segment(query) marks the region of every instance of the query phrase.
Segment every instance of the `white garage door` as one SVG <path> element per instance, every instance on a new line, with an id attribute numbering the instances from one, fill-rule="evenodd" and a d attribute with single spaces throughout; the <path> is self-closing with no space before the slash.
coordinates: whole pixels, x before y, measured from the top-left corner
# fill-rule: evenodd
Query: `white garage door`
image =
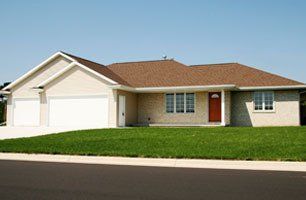
<path id="1" fill-rule="evenodd" d="M 106 95 L 105 96 L 77 97 L 49 97 L 49 126 L 54 126 L 82 128 L 102 128 L 108 126 L 108 99 Z"/>
<path id="2" fill-rule="evenodd" d="M 39 99 L 13 99 L 13 125 L 16 126 L 39 126 L 40 118 L 40 104 Z"/>

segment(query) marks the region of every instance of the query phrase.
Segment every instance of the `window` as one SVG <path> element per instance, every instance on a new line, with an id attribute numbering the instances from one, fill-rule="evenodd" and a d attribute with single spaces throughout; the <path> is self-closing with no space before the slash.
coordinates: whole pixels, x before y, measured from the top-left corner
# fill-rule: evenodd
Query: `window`
<path id="1" fill-rule="evenodd" d="M 274 109 L 274 93 L 272 92 L 255 92 L 254 95 L 254 110 L 257 111 L 273 111 Z"/>
<path id="2" fill-rule="evenodd" d="M 174 94 L 166 94 L 166 112 L 169 113 L 174 113 Z"/>
<path id="3" fill-rule="evenodd" d="M 165 95 L 166 101 L 166 112 L 169 113 L 194 113 L 195 111 L 195 94 L 193 93 L 170 93 Z"/>
<path id="4" fill-rule="evenodd" d="M 177 93 L 176 96 L 176 112 L 179 113 L 184 113 L 185 102 L 184 93 Z"/>
<path id="5" fill-rule="evenodd" d="M 255 92 L 254 95 L 254 109 L 257 110 L 263 110 L 263 93 L 261 92 Z"/>
<path id="6" fill-rule="evenodd" d="M 194 93 L 186 93 L 186 113 L 194 113 Z"/>
<path id="7" fill-rule="evenodd" d="M 273 110 L 273 104 L 274 100 L 273 93 L 271 92 L 268 92 L 264 93 L 264 106 L 265 106 L 264 110 Z"/>

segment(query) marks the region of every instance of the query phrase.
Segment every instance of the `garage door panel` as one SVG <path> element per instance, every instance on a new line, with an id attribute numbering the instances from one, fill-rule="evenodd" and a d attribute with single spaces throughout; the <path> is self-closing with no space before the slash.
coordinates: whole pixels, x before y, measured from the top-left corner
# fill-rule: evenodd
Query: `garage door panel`
<path id="1" fill-rule="evenodd" d="M 108 98 L 105 96 L 101 96 L 97 97 L 73 97 L 51 98 L 49 100 L 49 126 L 62 126 L 83 127 L 93 128 L 108 127 Z"/>
<path id="2" fill-rule="evenodd" d="M 13 125 L 16 126 L 39 126 L 40 118 L 40 104 L 39 99 L 13 99 Z"/>

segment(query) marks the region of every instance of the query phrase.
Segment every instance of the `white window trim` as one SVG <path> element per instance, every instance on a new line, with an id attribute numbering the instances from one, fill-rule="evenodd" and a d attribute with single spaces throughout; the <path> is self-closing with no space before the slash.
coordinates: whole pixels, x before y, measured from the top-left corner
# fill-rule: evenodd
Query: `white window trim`
<path id="1" fill-rule="evenodd" d="M 187 100 L 186 96 L 187 96 L 185 92 L 184 95 L 184 113 L 188 113 L 186 111 L 186 106 L 187 108 L 186 104 L 187 104 L 186 98 Z"/>
<path id="2" fill-rule="evenodd" d="M 170 93 L 165 93 L 164 96 L 164 100 L 165 98 L 164 102 L 165 104 L 164 109 L 165 107 L 164 112 L 167 114 L 195 114 L 196 112 L 196 93 L 192 92 L 169 92 Z M 188 93 L 193 93 L 194 95 L 194 112 L 186 112 L 186 94 Z M 176 95 L 177 93 L 179 94 L 183 93 L 184 95 L 184 112 L 176 112 Z M 174 109 L 173 111 L 175 112 L 167 112 L 167 99 L 166 95 L 169 94 L 173 94 L 174 100 L 173 105 L 174 103 Z"/>
<path id="3" fill-rule="evenodd" d="M 183 114 L 186 113 L 186 108 L 185 110 L 186 106 L 186 93 L 182 92 L 177 92 L 179 93 L 175 93 L 175 108 L 174 106 L 175 110 L 174 108 L 175 112 L 175 113 L 179 114 Z M 184 105 L 184 112 L 177 112 L 176 108 L 177 110 L 176 103 L 176 95 L 179 94 L 183 94 L 184 100 L 183 104 L 184 103 L 183 107 Z"/>
<path id="4" fill-rule="evenodd" d="M 254 92 L 253 93 L 253 102 L 252 100 L 253 106 L 253 112 L 256 113 L 274 113 L 275 111 L 275 98 L 274 91 L 256 91 Z M 271 110 L 265 110 L 265 93 L 272 93 L 273 101 L 273 109 Z M 261 110 L 255 110 L 255 93 L 263 93 L 262 98 L 262 105 L 263 109 Z"/>
<path id="5" fill-rule="evenodd" d="M 187 95 L 186 94 L 189 93 L 189 94 L 193 93 L 194 95 L 194 112 L 187 112 L 186 108 L 187 104 L 186 102 L 185 106 L 185 110 L 186 114 L 194 114 L 196 111 L 196 93 L 192 92 L 187 92 L 185 93 L 185 103 L 186 101 L 186 97 Z"/>
<path id="6" fill-rule="evenodd" d="M 164 108 L 165 108 L 164 112 L 167 114 L 174 114 L 176 112 L 176 108 L 175 110 L 176 106 L 175 93 L 165 93 L 164 96 L 164 105 L 165 103 Z M 167 112 L 167 94 L 173 94 L 173 104 L 174 108 L 173 106 L 173 112 Z"/>

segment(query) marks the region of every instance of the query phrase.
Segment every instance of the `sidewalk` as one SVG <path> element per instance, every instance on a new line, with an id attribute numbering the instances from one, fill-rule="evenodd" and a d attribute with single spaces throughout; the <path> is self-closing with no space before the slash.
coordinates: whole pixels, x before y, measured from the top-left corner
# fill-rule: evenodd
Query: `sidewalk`
<path id="1" fill-rule="evenodd" d="M 83 156 L 58 155 L 38 154 L 4 153 L 0 153 L 0 160 L 30 161 L 43 162 L 75 163 L 88 164 L 120 165 L 139 166 L 162 167 L 190 168 L 226 169 L 253 170 L 260 170 L 283 171 L 295 171 L 306 172 L 306 162 L 290 162 L 268 161 L 243 161 L 221 160 L 213 160 L 191 159 L 170 159 L 148 158 L 137 158 L 117 157 Z"/>

